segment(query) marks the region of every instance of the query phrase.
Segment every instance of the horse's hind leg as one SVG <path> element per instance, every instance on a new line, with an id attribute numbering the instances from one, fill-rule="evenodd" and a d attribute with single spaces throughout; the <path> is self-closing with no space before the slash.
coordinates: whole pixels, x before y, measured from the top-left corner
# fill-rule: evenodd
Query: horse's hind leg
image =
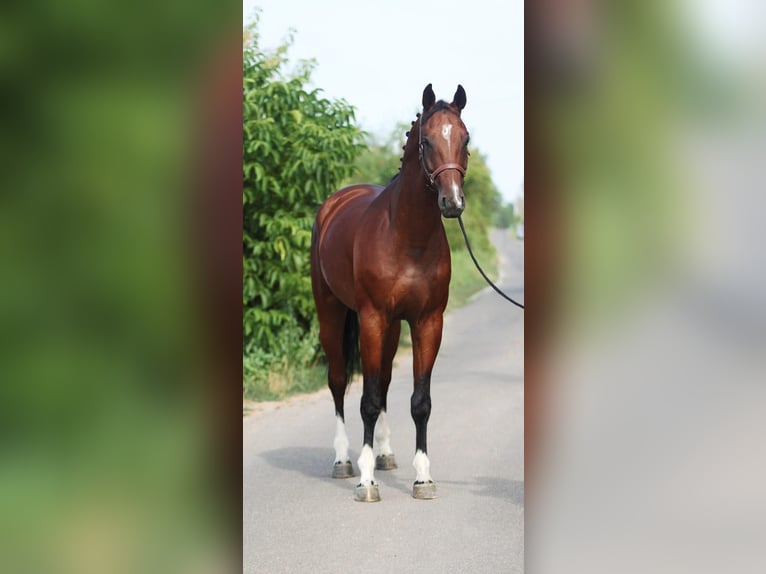
<path id="1" fill-rule="evenodd" d="M 320 325 L 320 341 L 328 360 L 328 385 L 334 400 L 336 421 L 335 437 L 333 442 L 335 453 L 332 477 L 337 478 L 347 478 L 353 476 L 353 470 L 348 453 L 349 442 L 345 427 L 344 402 L 346 387 L 348 383 L 343 346 L 345 325 L 347 315 L 350 311 L 333 297 L 326 297 L 317 300 L 317 309 Z"/>
<path id="2" fill-rule="evenodd" d="M 393 361 L 398 346 L 401 326 L 401 321 L 394 321 L 391 325 L 385 340 L 382 359 L 381 372 L 382 408 L 375 426 L 374 442 L 374 450 L 377 454 L 375 461 L 375 470 L 392 470 L 398 468 L 390 443 L 390 430 L 387 420 L 387 393 L 391 381 Z"/>

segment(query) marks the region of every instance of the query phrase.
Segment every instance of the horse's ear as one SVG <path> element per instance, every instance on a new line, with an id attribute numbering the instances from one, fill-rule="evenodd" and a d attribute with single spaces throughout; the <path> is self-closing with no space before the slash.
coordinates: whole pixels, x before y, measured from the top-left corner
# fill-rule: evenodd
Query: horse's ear
<path id="1" fill-rule="evenodd" d="M 422 99 L 423 109 L 424 112 L 428 110 L 432 106 L 434 105 L 435 101 L 435 95 L 430 82 L 424 90 Z"/>
<path id="2" fill-rule="evenodd" d="M 459 84 L 456 92 L 453 98 L 453 104 L 457 106 L 458 109 L 462 111 L 466 104 L 467 100 L 465 91 L 463 87 Z"/>

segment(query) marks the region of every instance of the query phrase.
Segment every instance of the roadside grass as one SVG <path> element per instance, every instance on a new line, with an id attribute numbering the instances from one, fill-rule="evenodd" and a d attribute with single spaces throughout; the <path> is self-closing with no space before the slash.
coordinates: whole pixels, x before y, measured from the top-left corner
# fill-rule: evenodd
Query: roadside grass
<path id="1" fill-rule="evenodd" d="M 293 395 L 313 392 L 326 385 L 326 367 L 320 364 L 306 365 L 283 363 L 279 365 L 274 365 L 256 375 L 245 375 L 243 387 L 243 398 L 254 402 L 271 401 L 280 401 Z"/>
<path id="2" fill-rule="evenodd" d="M 466 304 L 473 295 L 488 285 L 476 268 L 469 254 L 465 249 L 452 253 L 452 276 L 450 286 L 450 296 L 447 311 L 461 307 Z M 482 268 L 494 282 L 497 278 L 497 253 L 493 246 L 484 247 L 472 246 L 476 257 Z"/>
<path id="3" fill-rule="evenodd" d="M 327 386 L 327 368 L 324 362 L 324 355 L 320 353 L 320 359 L 318 363 L 308 365 L 297 357 L 305 356 L 305 346 L 311 341 L 303 341 L 301 352 L 289 353 L 283 358 L 266 360 L 254 357 L 243 357 L 243 398 L 254 402 L 271 401 L 279 401 L 294 395 L 314 392 Z M 464 248 L 452 252 L 452 276 L 450 286 L 450 295 L 447 311 L 458 308 L 466 304 L 470 297 L 485 287 L 486 283 L 474 266 L 469 254 Z M 497 255 L 492 245 L 474 247 L 474 252 L 483 269 L 494 281 L 497 277 Z M 403 321 L 399 348 L 411 348 L 411 338 L 408 324 Z"/>

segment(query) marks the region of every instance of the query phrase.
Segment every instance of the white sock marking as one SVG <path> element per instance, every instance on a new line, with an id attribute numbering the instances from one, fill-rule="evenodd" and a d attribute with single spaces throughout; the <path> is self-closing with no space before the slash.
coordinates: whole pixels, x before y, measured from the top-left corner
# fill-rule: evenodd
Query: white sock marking
<path id="1" fill-rule="evenodd" d="M 387 423 L 386 412 L 382 410 L 379 415 L 375 428 L 374 441 L 375 453 L 381 455 L 389 455 L 393 453 L 390 445 L 390 430 Z"/>
<path id="2" fill-rule="evenodd" d="M 364 445 L 357 461 L 361 476 L 360 480 L 360 484 L 365 485 L 374 484 L 374 475 L 375 459 L 372 448 L 368 445 Z"/>
<path id="3" fill-rule="evenodd" d="M 335 456 L 335 462 L 345 462 L 349 460 L 348 452 L 349 442 L 345 429 L 345 425 L 340 416 L 336 415 L 336 431 L 334 440 Z"/>
<path id="4" fill-rule="evenodd" d="M 422 450 L 417 450 L 413 461 L 413 465 L 416 471 L 416 482 L 427 482 L 432 481 L 430 473 L 430 462 L 427 455 Z"/>

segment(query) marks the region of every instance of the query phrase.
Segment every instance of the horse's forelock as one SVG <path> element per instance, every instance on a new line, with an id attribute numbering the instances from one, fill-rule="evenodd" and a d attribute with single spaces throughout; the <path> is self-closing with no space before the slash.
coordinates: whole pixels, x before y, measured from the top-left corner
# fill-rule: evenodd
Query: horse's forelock
<path id="1" fill-rule="evenodd" d="M 460 117 L 460 110 L 453 104 L 447 102 L 443 100 L 439 100 L 423 115 L 420 117 L 421 125 L 424 125 L 433 114 L 439 111 L 444 111 L 442 110 L 451 111 Z"/>

